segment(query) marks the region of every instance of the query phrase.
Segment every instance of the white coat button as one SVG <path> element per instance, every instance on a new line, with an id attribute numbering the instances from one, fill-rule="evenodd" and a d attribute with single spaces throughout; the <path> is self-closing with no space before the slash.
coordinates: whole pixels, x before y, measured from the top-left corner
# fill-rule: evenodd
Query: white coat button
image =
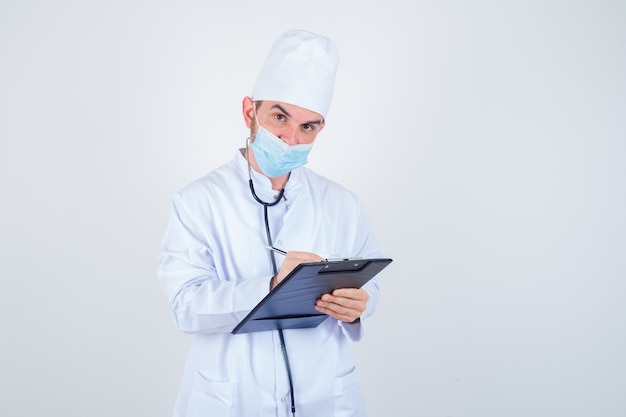
<path id="1" fill-rule="evenodd" d="M 277 243 L 280 245 L 284 244 L 283 243 L 282 240 L 279 240 Z"/>
<path id="2" fill-rule="evenodd" d="M 287 400 L 284 398 L 285 397 L 281 398 L 281 402 L 285 402 Z"/>

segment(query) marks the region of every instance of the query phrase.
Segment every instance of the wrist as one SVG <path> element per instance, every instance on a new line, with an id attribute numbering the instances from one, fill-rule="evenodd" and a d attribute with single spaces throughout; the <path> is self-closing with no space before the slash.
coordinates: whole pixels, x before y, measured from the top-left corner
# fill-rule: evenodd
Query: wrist
<path id="1" fill-rule="evenodd" d="M 270 291 L 274 288 L 275 284 L 276 276 L 277 275 L 272 276 L 269 283 L 269 287 Z"/>

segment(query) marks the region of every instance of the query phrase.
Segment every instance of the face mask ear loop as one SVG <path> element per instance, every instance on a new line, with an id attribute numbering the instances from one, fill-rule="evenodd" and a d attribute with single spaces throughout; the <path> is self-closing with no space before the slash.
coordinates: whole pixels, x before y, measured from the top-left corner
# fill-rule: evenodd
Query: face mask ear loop
<path id="1" fill-rule="evenodd" d="M 260 125 L 256 109 L 257 105 L 256 101 L 253 101 L 253 117 L 254 115 L 253 121 L 257 126 L 257 132 L 259 131 Z M 255 131 L 255 135 L 256 137 L 256 133 Z"/>

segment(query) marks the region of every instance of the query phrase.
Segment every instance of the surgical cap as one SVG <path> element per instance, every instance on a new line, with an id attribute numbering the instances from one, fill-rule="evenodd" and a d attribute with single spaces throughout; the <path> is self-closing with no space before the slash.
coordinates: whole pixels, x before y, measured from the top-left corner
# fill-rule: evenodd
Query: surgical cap
<path id="1" fill-rule="evenodd" d="M 332 41 L 325 37 L 311 32 L 299 30 L 291 30 L 285 32 L 276 40 L 264 62 L 252 95 L 253 101 L 264 100 L 285 102 L 294 105 L 316 112 L 325 118 L 330 106 L 339 58 L 338 49 Z"/>

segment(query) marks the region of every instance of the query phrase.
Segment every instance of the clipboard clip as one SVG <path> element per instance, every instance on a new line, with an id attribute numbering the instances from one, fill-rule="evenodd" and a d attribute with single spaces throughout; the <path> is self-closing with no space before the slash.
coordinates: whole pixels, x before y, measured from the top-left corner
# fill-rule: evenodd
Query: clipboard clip
<path id="1" fill-rule="evenodd" d="M 350 261 L 361 260 L 364 258 L 360 257 L 348 257 L 344 258 L 330 258 L 324 259 L 325 262 L 329 262 L 346 261 Z"/>

